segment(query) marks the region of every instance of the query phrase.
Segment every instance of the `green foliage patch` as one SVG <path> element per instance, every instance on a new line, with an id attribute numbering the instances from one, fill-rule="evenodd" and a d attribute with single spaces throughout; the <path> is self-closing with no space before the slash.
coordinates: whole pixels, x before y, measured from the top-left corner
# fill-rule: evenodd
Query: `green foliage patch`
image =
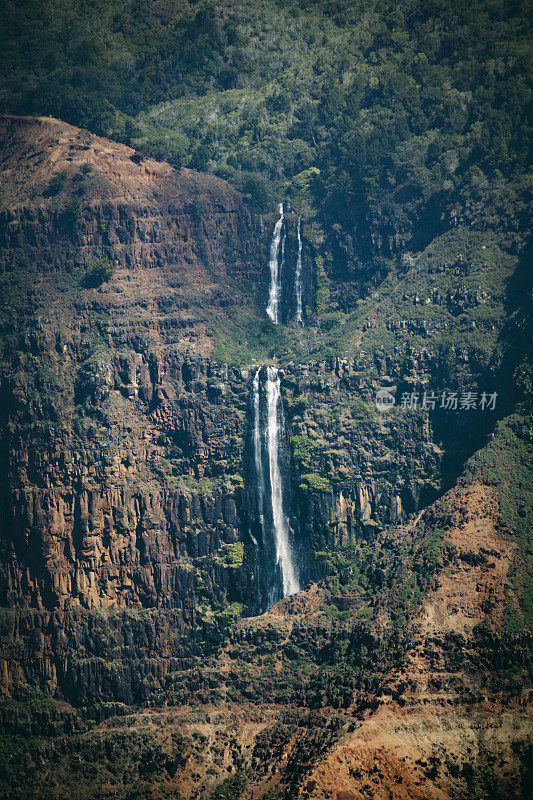
<path id="1" fill-rule="evenodd" d="M 241 542 L 226 545 L 225 552 L 225 562 L 228 567 L 234 569 L 238 569 L 242 566 L 244 557 L 244 544 Z"/>
<path id="2" fill-rule="evenodd" d="M 248 781 L 245 773 L 240 771 L 227 778 L 215 788 L 215 789 L 210 795 L 210 800 L 237 800 L 246 787 Z"/>
<path id="3" fill-rule="evenodd" d="M 518 551 L 511 571 L 520 605 L 521 619 L 517 617 L 516 610 L 510 607 L 505 615 L 511 630 L 525 625 L 533 627 L 533 416 L 529 409 L 519 405 L 517 411 L 499 422 L 489 443 L 481 449 L 466 463 L 466 475 L 482 479 L 487 484 L 495 487 L 499 497 L 503 525 L 502 533 L 518 543 Z"/>
<path id="4" fill-rule="evenodd" d="M 316 473 L 306 473 L 301 476 L 300 490 L 312 492 L 327 492 L 331 491 L 331 485 L 327 478 Z"/>
<path id="5" fill-rule="evenodd" d="M 52 197 L 57 195 L 63 191 L 67 182 L 67 175 L 65 171 L 61 171 L 54 174 L 50 179 L 44 192 L 44 196 Z"/>
<path id="6" fill-rule="evenodd" d="M 105 258 L 98 258 L 93 260 L 90 264 L 85 277 L 85 283 L 87 287 L 94 288 L 100 287 L 104 283 L 108 282 L 114 274 L 115 270 L 114 266 Z"/>
<path id="7" fill-rule="evenodd" d="M 298 435 L 291 436 L 291 443 L 293 455 L 298 464 L 299 470 L 302 471 L 308 471 L 311 467 L 314 452 L 317 446 L 313 440 L 306 436 Z"/>
<path id="8" fill-rule="evenodd" d="M 216 611 L 214 616 L 221 621 L 231 624 L 234 624 L 241 616 L 245 608 L 244 604 L 237 602 L 228 603 L 222 608 Z"/>

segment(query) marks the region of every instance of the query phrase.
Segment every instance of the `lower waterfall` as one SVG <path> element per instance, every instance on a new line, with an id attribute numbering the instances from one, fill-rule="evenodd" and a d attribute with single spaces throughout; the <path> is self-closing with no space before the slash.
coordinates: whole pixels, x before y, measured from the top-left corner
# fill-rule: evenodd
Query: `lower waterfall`
<path id="1" fill-rule="evenodd" d="M 264 590 L 266 602 L 263 609 L 268 608 L 282 598 L 299 591 L 299 580 L 290 542 L 291 530 L 287 513 L 282 466 L 284 421 L 278 369 L 270 366 L 257 368 L 252 383 L 252 444 L 257 510 L 262 533 L 264 554 Z"/>

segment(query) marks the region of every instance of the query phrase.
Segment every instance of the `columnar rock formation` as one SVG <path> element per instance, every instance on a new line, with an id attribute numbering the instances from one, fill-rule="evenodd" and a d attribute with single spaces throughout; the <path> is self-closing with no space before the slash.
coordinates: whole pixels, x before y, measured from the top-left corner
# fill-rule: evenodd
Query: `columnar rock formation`
<path id="1" fill-rule="evenodd" d="M 510 660 L 522 678 L 530 643 L 527 633 L 511 624 L 520 609 L 512 571 L 519 548 L 505 535 L 508 511 L 480 468 L 444 495 L 443 475 L 456 477 L 469 430 L 488 447 L 488 427 L 470 425 L 466 414 L 380 413 L 373 400 L 382 386 L 400 397 L 459 371 L 465 383 L 498 368 L 457 343 L 440 348 L 430 323 L 397 323 L 394 348 L 359 346 L 377 328 L 380 298 L 361 318 L 356 345 L 343 357 L 319 352 L 324 330 L 346 323 L 339 311 L 305 329 L 273 328 L 264 317 L 269 229 L 250 213 L 240 194 L 220 179 L 148 160 L 131 150 L 51 119 L 1 118 L 0 269 L 4 291 L 0 320 L 5 357 L 0 376 L 0 592 L 2 718 L 10 732 L 52 736 L 36 757 L 35 776 L 22 778 L 16 796 L 51 790 L 50 762 L 69 792 L 83 783 L 69 749 L 114 766 L 99 782 L 138 780 L 186 798 L 206 797 L 219 782 L 247 770 L 253 796 L 330 797 L 335 789 L 360 800 L 375 776 L 381 798 L 466 796 L 481 782 L 484 768 L 502 787 L 508 774 L 499 761 L 508 757 L 514 787 L 520 790 L 528 733 L 521 709 L 527 699 L 521 683 L 505 675 Z M 294 266 L 283 313 L 300 323 L 311 291 L 311 247 L 296 217 L 286 210 L 286 252 Z M 308 337 L 311 357 L 289 360 L 285 336 Z M 478 296 L 465 291 L 442 300 L 459 314 Z M 142 717 L 128 717 L 132 738 L 117 729 L 134 704 L 143 704 Z M 351 289 L 331 284 L 332 303 L 344 301 Z M 250 366 L 276 362 L 276 347 L 284 354 L 282 368 Z M 504 435 L 523 436 L 518 423 Z M 469 749 L 456 744 L 465 731 Z M 431 717 L 434 737 L 424 735 Z M 265 348 L 254 361 L 257 341 Z"/>

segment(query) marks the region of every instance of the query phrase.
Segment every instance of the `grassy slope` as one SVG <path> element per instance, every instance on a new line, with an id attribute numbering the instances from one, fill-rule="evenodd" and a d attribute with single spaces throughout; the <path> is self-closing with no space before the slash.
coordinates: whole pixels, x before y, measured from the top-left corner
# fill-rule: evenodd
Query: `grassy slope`
<path id="1" fill-rule="evenodd" d="M 519 629 L 524 622 L 531 627 L 533 623 L 533 583 L 531 577 L 533 573 L 533 447 L 533 418 L 525 406 L 519 406 L 516 412 L 499 422 L 489 443 L 475 454 L 467 463 L 465 471 L 466 478 L 478 476 L 489 485 L 496 487 L 500 501 L 502 535 L 508 536 L 519 545 L 513 569 L 513 575 L 522 615 L 510 605 L 507 610 L 507 622 L 510 629 Z"/>

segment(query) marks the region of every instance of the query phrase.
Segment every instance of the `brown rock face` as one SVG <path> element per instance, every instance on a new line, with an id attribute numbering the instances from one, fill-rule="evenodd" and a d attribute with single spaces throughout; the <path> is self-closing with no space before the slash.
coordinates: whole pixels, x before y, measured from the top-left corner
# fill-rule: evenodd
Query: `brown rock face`
<path id="1" fill-rule="evenodd" d="M 245 311 L 253 315 L 266 280 L 267 238 L 237 192 L 216 177 L 171 168 L 54 119 L 0 118 L 0 261 L 3 362 L 0 372 L 0 678 L 0 716 L 9 736 L 11 797 L 87 798 L 96 796 L 205 798 L 225 779 L 238 799 L 365 800 L 518 797 L 523 790 L 530 727 L 524 679 L 531 642 L 526 632 L 501 632 L 506 612 L 517 604 L 512 577 L 514 545 L 500 534 L 501 511 L 496 491 L 481 480 L 464 482 L 435 502 L 442 456 L 427 418 L 416 413 L 388 417 L 377 414 L 371 401 L 378 386 L 407 385 L 436 369 L 428 354 L 390 359 L 369 352 L 308 364 L 284 364 L 283 389 L 288 428 L 286 464 L 304 591 L 253 617 L 257 583 L 248 480 L 249 370 L 225 365 L 218 349 L 219 335 Z M 14 745 L 29 732 L 38 739 L 20 760 Z M 95 287 L 94 270 L 104 269 L 106 281 Z"/>
<path id="2" fill-rule="evenodd" d="M 221 180 L 145 159 L 136 164 L 130 148 L 94 137 L 54 119 L 3 118 L 0 122 L 3 160 L 1 165 L 0 256 L 5 292 L 1 324 L 5 346 L 1 385 L 2 462 L 5 479 L 2 490 L 4 564 L 2 578 L 2 603 L 45 609 L 144 607 L 180 608 L 190 620 L 194 563 L 206 566 L 203 585 L 212 602 L 224 602 L 236 571 L 227 569 L 225 555 L 241 534 L 243 437 L 247 398 L 246 375 L 211 362 L 214 327 L 239 305 L 252 303 L 262 264 L 260 239 L 239 194 Z M 103 261 L 114 274 L 99 287 L 89 288 L 85 274 Z"/>
<path id="3" fill-rule="evenodd" d="M 243 307 L 253 308 L 259 286 L 265 285 L 265 240 L 238 193 L 217 178 L 134 157 L 130 148 L 93 136 L 57 120 L 8 117 L 0 120 L 3 160 L 1 164 L 0 261 L 6 293 L 1 324 L 6 360 L 0 384 L 3 465 L 7 476 L 1 496 L 5 525 L 1 591 L 4 604 L 51 610 L 118 608 L 178 608 L 190 623 L 195 619 L 195 601 L 217 606 L 229 600 L 253 602 L 253 552 L 249 551 L 245 443 L 247 432 L 248 372 L 221 364 L 212 357 L 218 330 Z M 419 475 L 433 472 L 436 458 L 428 431 L 415 421 L 397 433 L 374 422 L 364 432 L 357 416 L 344 426 L 353 440 L 327 466 L 340 474 L 333 493 L 299 498 L 299 526 L 307 549 L 348 545 L 360 531 L 399 520 L 416 505 L 425 484 Z M 290 395 L 308 396 L 313 415 L 292 427 L 295 434 L 322 436 L 332 449 L 339 437 L 328 416 L 331 402 L 346 402 L 354 388 L 366 393 L 370 386 L 355 384 L 362 363 L 333 360 L 304 367 L 287 367 L 285 385 Z M 99 288 L 88 285 L 87 273 L 103 262 L 115 271 Z M 383 463 L 375 479 L 371 464 L 379 457 Z M 233 558 L 238 543 L 245 545 L 244 558 Z M 304 565 L 308 578 L 318 572 Z"/>
<path id="4" fill-rule="evenodd" d="M 196 353 L 209 354 L 213 348 L 208 326 L 213 314 L 225 317 L 225 310 L 253 297 L 262 267 L 258 240 L 251 217 L 238 193 L 219 179 L 184 169 L 177 172 L 167 165 L 147 159 L 136 165 L 131 148 L 92 136 L 55 119 L 0 118 L 0 134 L 2 138 L 0 239 L 3 271 L 11 272 L 21 265 L 35 273 L 35 281 L 26 280 L 26 289 L 33 285 L 27 300 L 32 311 L 45 291 L 70 288 L 78 295 L 61 298 L 65 320 L 73 313 L 79 318 L 110 314 L 114 342 L 124 344 L 130 335 L 145 333 L 151 344 L 189 346 Z M 84 291 L 67 279 L 99 257 L 105 257 L 116 270 L 112 281 L 101 290 Z M 68 341 L 58 344 L 68 361 Z"/>

